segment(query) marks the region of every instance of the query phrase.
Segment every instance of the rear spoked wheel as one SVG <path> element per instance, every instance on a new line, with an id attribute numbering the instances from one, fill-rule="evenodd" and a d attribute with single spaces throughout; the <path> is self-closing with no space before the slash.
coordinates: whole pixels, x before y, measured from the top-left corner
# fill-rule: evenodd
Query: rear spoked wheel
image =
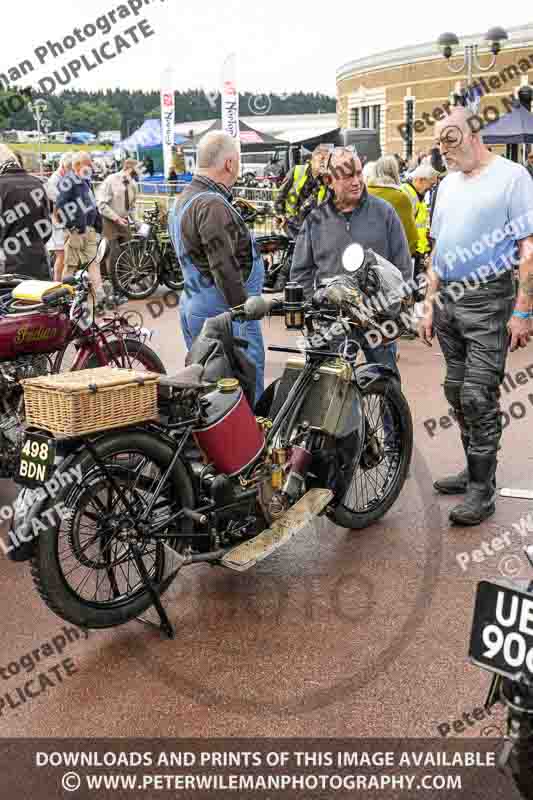
<path id="1" fill-rule="evenodd" d="M 138 523 L 171 457 L 169 448 L 146 433 L 125 432 L 111 435 L 108 440 L 97 444 L 102 459 L 116 484 L 115 488 L 101 468 L 95 465 L 87 454 L 81 456 L 80 463 L 84 465 L 83 477 L 75 486 L 66 488 L 60 498 L 64 503 L 63 519 L 39 538 L 32 564 L 32 575 L 41 595 L 49 607 L 62 618 L 80 627 L 104 628 L 122 624 L 138 616 L 152 604 L 151 595 L 142 578 L 134 548 L 153 582 L 158 585 L 168 573 L 168 551 L 160 540 L 144 537 Z M 150 518 L 151 524 L 169 517 L 171 508 L 175 510 L 191 500 L 192 488 L 184 468 L 184 485 L 165 489 L 156 502 Z M 166 544 L 179 551 L 185 547 L 185 539 L 166 539 Z"/>

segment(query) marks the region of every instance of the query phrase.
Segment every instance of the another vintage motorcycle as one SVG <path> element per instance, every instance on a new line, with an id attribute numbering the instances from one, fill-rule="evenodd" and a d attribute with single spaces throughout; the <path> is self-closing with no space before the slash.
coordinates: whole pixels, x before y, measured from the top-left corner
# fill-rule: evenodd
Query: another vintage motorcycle
<path id="1" fill-rule="evenodd" d="M 482 581 L 478 584 L 470 642 L 469 655 L 473 664 L 491 672 L 493 676 L 485 704 L 487 710 L 500 702 L 507 710 L 507 730 L 498 761 L 498 768 L 503 772 L 509 772 L 524 800 L 533 800 L 533 580 L 499 578 L 491 581 Z M 524 549 L 530 564 L 533 568 L 533 547 L 529 546 Z"/>
<path id="2" fill-rule="evenodd" d="M 254 231 L 256 247 L 262 256 L 265 268 L 264 292 L 283 292 L 289 273 L 295 246 L 295 239 L 289 236 L 285 230 L 276 228 L 271 229 L 272 214 L 257 208 L 250 202 L 241 198 L 237 198 L 233 201 L 233 205 L 240 214 L 248 226 Z"/>
<path id="3" fill-rule="evenodd" d="M 269 386 L 254 408 L 255 371 L 245 352 L 246 341 L 233 335 L 232 320 L 261 319 L 277 301 L 251 298 L 241 307 L 207 320 L 188 357 L 188 366 L 173 377 L 160 378 L 159 420 L 69 440 L 64 460 L 41 479 L 74 469 L 83 477 L 73 485 L 67 485 L 53 498 L 44 498 L 27 514 L 26 525 L 37 515 L 47 529 L 32 542 L 31 569 L 36 587 L 47 606 L 63 619 L 84 628 L 105 628 L 127 623 L 153 605 L 158 610 L 166 633 L 173 633 L 160 599 L 181 568 L 202 562 L 241 572 L 268 557 L 322 512 L 345 529 L 361 529 L 380 519 L 395 502 L 404 484 L 411 460 L 413 432 L 410 410 L 393 369 L 381 365 L 356 363 L 365 325 L 372 325 L 370 304 L 365 303 L 364 288 L 376 280 L 376 258 L 359 248 L 358 263 L 332 282 L 317 289 L 311 301 L 304 302 L 302 287 L 288 285 L 283 309 L 288 330 L 301 331 L 300 347 L 269 347 L 291 355 L 280 378 Z M 59 450 L 62 444 L 45 431 L 27 432 L 28 453 L 34 436 Z M 44 516 L 60 502 L 62 519 Z M 171 570 L 168 559 L 178 560 Z"/>
<path id="4" fill-rule="evenodd" d="M 123 294 L 129 299 L 134 300 L 145 299 L 151 296 L 160 285 L 166 285 L 172 291 L 179 292 L 183 290 L 184 281 L 181 266 L 177 258 L 169 235 L 166 217 L 156 202 L 153 209 L 147 210 L 144 215 L 144 225 L 139 226 L 139 231 L 135 233 L 130 240 L 121 246 L 121 252 L 116 261 L 112 266 L 110 276 L 116 291 Z"/>
<path id="5" fill-rule="evenodd" d="M 0 478 L 11 478 L 15 473 L 23 437 L 24 419 L 23 391 L 20 383 L 22 379 L 68 370 L 81 370 L 107 365 L 148 370 L 164 374 L 165 368 L 158 356 L 146 343 L 151 338 L 151 332 L 129 323 L 126 314 L 117 313 L 95 320 L 94 308 L 90 306 L 91 293 L 86 268 L 82 268 L 75 277 L 67 279 L 64 284 L 28 280 L 12 275 L 0 275 Z M 98 259 L 103 258 L 106 244 L 104 240 L 99 248 Z"/>

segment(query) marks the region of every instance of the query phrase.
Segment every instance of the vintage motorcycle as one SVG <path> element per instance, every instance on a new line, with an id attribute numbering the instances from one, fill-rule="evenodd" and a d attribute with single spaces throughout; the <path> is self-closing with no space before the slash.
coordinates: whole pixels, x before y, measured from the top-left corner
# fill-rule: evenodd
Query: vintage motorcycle
<path id="1" fill-rule="evenodd" d="M 473 664 L 494 674 L 485 703 L 487 711 L 499 702 L 507 709 L 507 730 L 498 760 L 499 771 L 510 773 L 522 797 L 526 800 L 533 800 L 533 582 L 528 580 L 500 578 L 492 581 L 481 581 L 477 588 L 469 651 L 469 655 Z M 528 546 L 523 549 L 533 568 L 533 546 Z"/>
<path id="2" fill-rule="evenodd" d="M 272 217 L 271 213 L 266 213 L 265 209 L 258 209 L 250 202 L 241 198 L 236 198 L 232 203 L 249 227 L 254 230 L 256 247 L 262 256 L 265 268 L 264 292 L 282 292 L 286 283 L 289 273 L 295 246 L 295 239 L 287 234 L 284 230 L 276 227 L 268 233 L 264 232 L 269 228 Z"/>
<path id="3" fill-rule="evenodd" d="M 35 585 L 45 603 L 60 617 L 83 628 L 107 628 L 128 622 L 153 605 L 159 612 L 168 635 L 173 632 L 160 600 L 179 570 L 191 564 L 208 563 L 241 572 L 270 555 L 322 512 L 345 529 L 361 529 L 381 518 L 396 500 L 404 484 L 411 460 L 413 431 L 410 410 L 393 369 L 375 364 L 356 364 L 365 324 L 369 324 L 370 305 L 358 315 L 375 262 L 366 252 L 357 266 L 316 291 L 311 301 L 304 302 L 302 286 L 288 285 L 284 305 L 286 328 L 301 332 L 300 347 L 269 347 L 291 355 L 280 378 L 270 385 L 254 407 L 255 371 L 245 352 L 246 341 L 233 333 L 232 322 L 263 318 L 278 301 L 252 297 L 242 306 L 206 321 L 188 356 L 186 368 L 173 377 L 160 378 L 159 420 L 70 440 L 63 460 L 51 476 L 75 469 L 83 477 L 73 485 L 66 485 L 52 498 L 42 498 L 25 518 L 25 524 L 61 504 L 61 519 L 47 516 L 46 530 L 31 542 L 31 567 Z M 54 449 L 63 444 L 41 431 Z M 178 563 L 169 571 L 169 553 Z"/>
<path id="4" fill-rule="evenodd" d="M 183 290 L 184 280 L 180 264 L 176 256 L 169 234 L 166 216 L 156 202 L 153 209 L 147 210 L 144 215 L 144 222 L 128 241 L 121 246 L 121 252 L 116 261 L 112 266 L 110 276 L 116 291 L 123 294 L 129 299 L 134 300 L 145 299 L 151 296 L 160 285 L 166 285 L 172 291 L 179 292 Z"/>
<path id="5" fill-rule="evenodd" d="M 24 418 L 23 392 L 20 380 L 66 370 L 79 370 L 108 365 L 165 373 L 164 365 L 146 342 L 151 336 L 151 332 L 130 324 L 126 316 L 116 313 L 97 322 L 89 302 L 91 295 L 86 266 L 63 284 L 27 280 L 11 275 L 0 276 L 0 398 L 0 478 L 13 478 L 18 461 L 23 436 Z M 98 260 L 103 257 L 106 244 L 104 239 L 97 255 Z M 76 354 L 72 360 L 73 347 Z"/>

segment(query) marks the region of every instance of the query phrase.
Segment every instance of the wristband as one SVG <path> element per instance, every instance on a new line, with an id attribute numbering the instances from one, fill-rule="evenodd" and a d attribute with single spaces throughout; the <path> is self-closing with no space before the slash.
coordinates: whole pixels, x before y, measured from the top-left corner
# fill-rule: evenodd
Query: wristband
<path id="1" fill-rule="evenodd" d="M 530 312 L 526 312 L 518 311 L 514 310 L 512 316 L 518 317 L 522 319 L 529 319 L 531 315 L 531 313 Z"/>

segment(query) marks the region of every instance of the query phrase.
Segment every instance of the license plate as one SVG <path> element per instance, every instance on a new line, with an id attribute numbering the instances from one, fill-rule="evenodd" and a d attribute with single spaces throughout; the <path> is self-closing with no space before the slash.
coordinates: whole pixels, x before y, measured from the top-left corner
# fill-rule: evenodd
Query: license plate
<path id="1" fill-rule="evenodd" d="M 470 643 L 469 655 L 473 663 L 482 668 L 509 678 L 516 681 L 521 673 L 533 675 L 533 593 L 522 591 L 513 586 L 501 582 L 493 583 L 483 581 L 478 584 Z"/>
<path id="2" fill-rule="evenodd" d="M 47 482 L 53 471 L 56 452 L 56 442 L 45 435 L 28 431 L 25 436 L 20 456 L 20 460 L 15 482 L 32 487 L 40 486 Z"/>

